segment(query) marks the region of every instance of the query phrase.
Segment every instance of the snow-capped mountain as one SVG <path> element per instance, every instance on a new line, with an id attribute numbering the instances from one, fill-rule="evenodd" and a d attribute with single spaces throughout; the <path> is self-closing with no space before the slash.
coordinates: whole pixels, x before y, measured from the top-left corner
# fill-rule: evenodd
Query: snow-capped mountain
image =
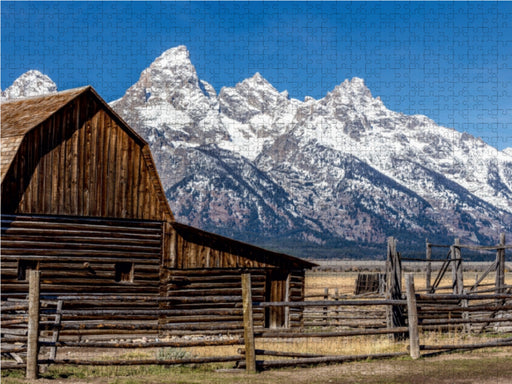
<path id="1" fill-rule="evenodd" d="M 11 86 L 1 93 L 1 99 L 6 100 L 41 95 L 53 93 L 57 92 L 57 86 L 49 77 L 36 70 L 30 70 L 16 79 Z"/>
<path id="2" fill-rule="evenodd" d="M 166 51 L 141 73 L 140 79 L 128 89 L 123 97 L 111 103 L 112 107 L 149 142 L 169 201 L 177 220 L 211 231 L 304 256 L 346 254 L 337 252 L 362 242 L 368 245 L 384 243 L 386 236 L 397 236 L 401 242 L 423 246 L 424 240 L 451 242 L 455 236 L 466 242 L 495 243 L 499 232 L 512 232 L 512 150 L 499 151 L 470 135 L 437 125 L 427 117 L 419 115 L 410 116 L 387 109 L 381 99 L 372 95 L 362 79 L 355 78 L 345 81 L 319 100 L 308 97 L 303 101 L 290 98 L 286 92 L 279 92 L 259 73 L 233 87 L 224 87 L 217 93 L 210 84 L 198 78 L 186 47 L 180 46 Z"/>

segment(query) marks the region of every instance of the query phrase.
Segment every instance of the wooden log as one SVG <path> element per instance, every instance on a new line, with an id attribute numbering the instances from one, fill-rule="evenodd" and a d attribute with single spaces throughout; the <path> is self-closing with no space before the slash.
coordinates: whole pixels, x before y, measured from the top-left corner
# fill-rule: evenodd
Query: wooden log
<path id="1" fill-rule="evenodd" d="M 350 361 L 354 361 L 372 359 L 382 359 L 399 357 L 408 355 L 408 352 L 395 352 L 397 353 L 377 354 L 357 355 L 335 356 L 328 356 L 312 358 L 300 358 L 289 360 L 265 360 L 257 362 L 259 368 L 274 368 L 305 365 L 335 363 L 340 363 Z M 242 368 L 246 366 L 241 362 L 238 366 Z"/>
<path id="2" fill-rule="evenodd" d="M 284 302 L 289 302 L 290 300 L 290 284 L 291 274 L 289 273 L 288 272 L 287 277 L 285 283 Z M 290 308 L 291 307 L 287 306 L 284 309 L 284 328 L 290 328 Z"/>
<path id="3" fill-rule="evenodd" d="M 418 359 L 420 356 L 419 342 L 418 323 L 418 316 L 416 303 L 416 299 L 414 287 L 414 274 L 407 274 L 405 283 L 406 283 L 407 306 L 408 320 L 409 335 L 410 347 L 410 356 L 414 359 Z"/>
<path id="4" fill-rule="evenodd" d="M 426 271 L 426 291 L 429 292 L 431 288 L 431 273 L 432 267 L 431 263 L 432 249 L 431 245 L 429 244 L 427 239 L 426 246 L 426 258 L 427 262 Z"/>
<path id="5" fill-rule="evenodd" d="M 408 331 L 407 327 L 391 328 L 390 330 L 389 328 L 382 329 L 360 330 L 349 331 L 331 332 L 302 332 L 292 331 L 288 332 L 284 331 L 255 331 L 255 336 L 265 338 L 303 338 L 326 337 L 345 337 L 352 336 L 369 335 L 373 335 L 393 333 L 403 333 Z"/>
<path id="6" fill-rule="evenodd" d="M 2 370 L 13 369 L 21 369 L 25 368 L 25 364 L 23 363 L 19 363 L 16 361 L 6 361 L 2 360 Z"/>
<path id="7" fill-rule="evenodd" d="M 293 302 L 254 302 L 252 305 L 262 307 L 285 307 L 287 306 L 299 308 L 306 307 L 323 307 L 332 306 L 336 307 L 341 306 L 371 306 L 388 305 L 403 306 L 407 304 L 406 300 L 399 299 L 399 300 L 384 299 L 382 300 L 349 300 L 327 301 L 315 301 Z"/>
<path id="8" fill-rule="evenodd" d="M 440 319 L 427 319 L 420 322 L 422 326 L 425 325 L 443 325 L 466 324 L 488 323 L 501 322 L 505 323 L 512 322 L 512 318 L 498 318 L 486 317 L 484 318 L 474 318 L 452 319 L 446 319 L 448 318 Z"/>
<path id="9" fill-rule="evenodd" d="M 512 310 L 512 305 L 504 305 L 498 306 L 500 305 L 491 304 L 493 305 L 469 306 L 464 308 L 459 306 L 441 307 L 443 308 L 437 307 L 421 307 L 421 312 L 435 312 L 433 311 L 442 312 L 472 312 L 491 311 Z"/>
<path id="10" fill-rule="evenodd" d="M 505 284 L 505 249 L 498 249 L 496 255 L 496 275 L 495 279 L 496 289 L 496 294 L 503 293 L 504 291 L 503 287 Z M 501 232 L 500 237 L 500 246 L 505 246 L 505 234 Z"/>
<path id="11" fill-rule="evenodd" d="M 183 359 L 169 359 L 161 360 L 157 359 L 137 360 L 87 360 L 71 359 L 49 360 L 40 360 L 40 364 L 67 365 L 83 365 L 106 366 L 124 366 L 147 365 L 171 365 L 194 364 L 201 364 L 223 362 L 237 362 L 244 359 L 239 355 L 234 356 L 203 357 Z"/>
<path id="12" fill-rule="evenodd" d="M 464 289 L 463 278 L 463 270 L 460 245 L 460 241 L 457 237 L 452 248 L 452 267 L 453 289 L 453 294 L 462 294 Z"/>
<path id="13" fill-rule="evenodd" d="M 50 347 L 64 347 L 87 348 L 113 348 L 117 349 L 122 348 L 153 348 L 174 347 L 178 348 L 195 347 L 217 346 L 240 345 L 244 343 L 244 341 L 241 337 L 236 339 L 214 340 L 198 340 L 176 341 L 162 342 L 164 341 L 152 342 L 93 342 L 95 341 L 86 342 L 58 341 L 59 342 L 45 341 L 41 341 L 39 345 Z"/>
<path id="14" fill-rule="evenodd" d="M 242 276 L 243 313 L 244 333 L 246 370 L 249 373 L 256 373 L 256 360 L 254 338 L 254 331 L 252 307 L 251 286 L 251 277 L 250 273 L 243 273 Z"/>
<path id="15" fill-rule="evenodd" d="M 466 294 L 459 295 L 447 294 L 416 294 L 417 299 L 421 301 L 430 300 L 437 302 L 441 300 L 443 301 L 452 299 L 457 301 L 460 300 L 486 300 L 505 299 L 512 300 L 512 294 L 507 294 L 503 293 L 499 294 L 471 294 Z"/>
<path id="16" fill-rule="evenodd" d="M 389 237 L 388 240 L 386 267 L 386 282 L 387 286 L 385 299 L 392 300 L 397 300 L 401 299 L 401 288 L 402 270 L 400 257 L 396 249 L 396 239 Z M 405 323 L 402 308 L 397 305 L 393 305 L 387 308 L 387 323 L 389 328 L 402 327 Z M 401 339 L 404 335 L 396 334 L 389 335 L 394 339 Z"/>
<path id="17" fill-rule="evenodd" d="M 328 320 L 328 307 L 326 306 L 324 306 L 323 311 L 323 318 L 324 322 L 327 322 Z M 323 299 L 324 301 L 328 301 L 329 299 L 329 288 L 324 288 L 324 294 Z"/>
<path id="18" fill-rule="evenodd" d="M 34 270 L 29 270 L 29 310 L 27 346 L 27 357 L 26 378 L 29 380 L 36 380 L 38 377 L 38 358 L 39 346 L 38 342 L 39 334 L 39 308 L 40 276 L 40 271 Z"/>
<path id="19" fill-rule="evenodd" d="M 272 356 L 291 357 L 324 357 L 325 355 L 318 354 L 304 353 L 293 352 L 273 351 L 269 350 L 255 349 L 256 355 Z M 238 348 L 238 353 L 243 355 L 245 354 L 245 350 L 240 348 L 239 350 Z"/>
<path id="20" fill-rule="evenodd" d="M 467 350 L 485 348 L 489 348 L 501 346 L 512 346 L 512 338 L 506 338 L 504 339 L 499 339 L 488 342 L 482 343 L 469 344 L 455 345 L 439 345 L 435 346 L 425 345 L 420 346 L 420 350 Z"/>
<path id="21" fill-rule="evenodd" d="M 55 318 L 55 327 L 53 330 L 52 338 L 52 342 L 55 343 L 58 341 L 62 317 L 62 309 L 63 303 L 60 299 L 57 303 Z M 56 357 L 57 351 L 57 347 L 55 346 L 54 346 L 50 349 L 50 353 L 49 358 L 53 361 Z"/>
<path id="22" fill-rule="evenodd" d="M 451 261 L 450 258 L 452 254 L 452 249 L 450 245 L 450 249 L 438 273 L 434 282 L 431 287 L 429 293 L 434 293 L 437 289 L 441 289 L 443 288 L 438 288 L 439 285 L 446 272 Z"/>

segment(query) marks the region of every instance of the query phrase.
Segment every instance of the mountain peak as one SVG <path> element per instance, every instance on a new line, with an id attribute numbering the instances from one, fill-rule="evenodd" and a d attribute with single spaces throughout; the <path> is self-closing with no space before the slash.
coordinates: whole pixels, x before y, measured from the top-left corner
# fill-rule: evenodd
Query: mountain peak
<path id="1" fill-rule="evenodd" d="M 171 48 L 163 52 L 151 65 L 151 67 L 169 68 L 173 68 L 183 66 L 192 66 L 190 59 L 190 53 L 185 45 L 181 45 L 176 47 Z"/>
<path id="2" fill-rule="evenodd" d="M 364 79 L 356 77 L 354 77 L 350 80 L 347 79 L 341 84 L 334 89 L 339 88 L 345 91 L 346 92 L 351 92 L 370 96 L 371 98 L 371 93 L 369 89 L 365 84 Z"/>
<path id="3" fill-rule="evenodd" d="M 17 78 L 12 85 L 2 92 L 2 98 L 7 100 L 26 97 L 37 96 L 54 93 L 57 92 L 57 85 L 46 75 L 37 70 L 29 70 Z"/>

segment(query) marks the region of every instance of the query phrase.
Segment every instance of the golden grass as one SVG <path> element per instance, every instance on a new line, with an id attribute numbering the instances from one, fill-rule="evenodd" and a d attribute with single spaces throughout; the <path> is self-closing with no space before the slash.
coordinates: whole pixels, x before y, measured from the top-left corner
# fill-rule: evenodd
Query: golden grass
<path id="1" fill-rule="evenodd" d="M 355 283 L 359 272 L 334 272 L 314 271 L 306 274 L 305 283 L 305 292 L 306 296 L 323 296 L 325 288 L 329 288 L 329 294 L 333 295 L 336 288 L 340 295 L 354 295 Z M 415 288 L 418 290 L 426 289 L 426 279 L 425 272 L 414 272 Z M 465 286 L 475 283 L 479 276 L 482 276 L 482 272 L 469 271 L 464 273 L 463 277 Z M 452 287 L 452 279 L 451 270 L 448 270 L 445 274 L 439 285 L 441 287 Z M 495 283 L 495 275 L 492 271 L 480 284 L 489 284 L 491 285 Z M 505 275 L 505 283 L 512 286 L 512 273 L 508 272 Z M 439 293 L 448 293 L 452 290 L 449 288 L 445 288 L 435 291 Z M 431 278 L 431 284 L 435 281 L 438 272 L 433 270 Z M 490 286 L 484 288 L 493 288 Z M 405 284 L 404 280 L 401 284 Z"/>

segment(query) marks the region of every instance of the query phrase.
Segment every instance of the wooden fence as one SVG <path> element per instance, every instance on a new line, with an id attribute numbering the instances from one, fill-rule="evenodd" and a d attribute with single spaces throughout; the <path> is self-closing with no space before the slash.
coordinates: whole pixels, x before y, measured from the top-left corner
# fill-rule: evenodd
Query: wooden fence
<path id="1" fill-rule="evenodd" d="M 74 296 L 38 297 L 39 271 L 30 271 L 30 290 L 28 300 L 11 300 L 2 304 L 2 354 L 12 356 L 13 362 L 2 361 L 3 368 L 25 367 L 28 379 L 37 379 L 40 365 L 54 364 L 89 365 L 157 365 L 196 364 L 218 362 L 233 362 L 251 372 L 264 368 L 330 363 L 372 358 L 384 358 L 407 355 L 415 359 L 421 356 L 421 351 L 434 351 L 481 348 L 496 346 L 512 346 L 512 338 L 504 337 L 476 344 L 434 345 L 421 345 L 421 330 L 455 329 L 466 332 L 479 333 L 485 330 L 501 331 L 512 330 L 512 294 L 507 293 L 436 294 L 415 292 L 413 274 L 407 274 L 405 282 L 405 297 L 394 299 L 346 299 L 294 302 L 254 302 L 251 293 L 251 275 L 247 273 L 242 274 L 242 297 L 233 297 L 233 302 L 240 311 L 240 322 L 235 329 L 221 329 L 201 330 L 201 337 L 185 330 L 173 330 L 159 323 L 158 319 L 167 316 L 169 309 L 146 311 L 148 301 L 152 307 L 168 300 L 153 297 L 105 296 L 78 297 Z M 354 308 L 397 308 L 406 315 L 405 325 L 401 326 L 374 327 L 366 326 L 353 330 L 344 325 L 298 329 L 267 329 L 254 326 L 254 314 L 271 307 L 338 310 L 341 315 Z M 331 355 L 263 350 L 255 348 L 255 342 L 262 339 L 333 338 L 385 334 L 409 341 L 409 349 L 401 352 L 359 355 Z M 178 348 L 239 345 L 238 353 L 226 356 L 175 358 L 94 360 L 61 358 L 57 351 L 61 348 L 115 349 L 136 348 Z M 97 302 L 102 309 L 66 310 L 66 303 L 74 300 L 85 300 Z M 262 356 L 272 356 L 278 360 L 257 360 Z M 105 310 L 105 302 L 111 303 L 113 309 Z M 75 321 L 89 315 L 89 321 Z M 161 338 L 164 334 L 175 338 Z"/>

